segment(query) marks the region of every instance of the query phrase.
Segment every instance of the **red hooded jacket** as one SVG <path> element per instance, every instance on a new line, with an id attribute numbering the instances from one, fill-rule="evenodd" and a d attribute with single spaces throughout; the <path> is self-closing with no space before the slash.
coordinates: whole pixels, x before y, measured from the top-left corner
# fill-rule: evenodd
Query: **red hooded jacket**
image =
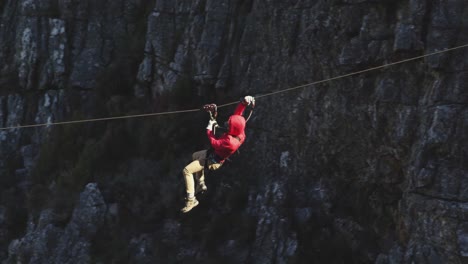
<path id="1" fill-rule="evenodd" d="M 245 119 L 242 115 L 246 107 L 241 101 L 236 108 L 233 115 L 231 115 L 228 121 L 229 131 L 217 139 L 214 134 L 211 130 L 207 130 L 207 134 L 214 151 L 221 160 L 220 163 L 224 162 L 224 160 L 234 153 L 242 144 L 245 140 L 246 136 L 244 131 L 246 123 Z"/>

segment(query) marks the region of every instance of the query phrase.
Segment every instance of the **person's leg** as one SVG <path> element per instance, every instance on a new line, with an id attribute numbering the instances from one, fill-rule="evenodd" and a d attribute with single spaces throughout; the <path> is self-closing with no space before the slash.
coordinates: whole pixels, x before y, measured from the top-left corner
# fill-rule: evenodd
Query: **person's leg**
<path id="1" fill-rule="evenodd" d="M 198 160 L 203 158 L 203 160 L 206 156 L 207 152 L 207 150 L 203 150 L 195 152 L 192 155 L 192 160 Z"/>
<path id="2" fill-rule="evenodd" d="M 215 170 L 219 169 L 222 165 L 221 163 L 212 163 L 214 164 L 209 164 L 208 167 L 209 169 L 214 171 Z"/>
<path id="3" fill-rule="evenodd" d="M 194 160 L 184 168 L 183 172 L 186 188 L 187 197 L 185 206 L 181 211 L 185 213 L 189 211 L 199 204 L 195 197 L 195 186 L 194 179 L 193 175 L 200 172 L 201 171 L 203 171 L 204 167 L 204 163 L 203 163 L 199 160 Z"/>
<path id="4" fill-rule="evenodd" d="M 193 152 L 192 158 L 195 162 L 195 160 L 199 160 L 204 167 L 206 158 L 207 152 L 207 150 L 201 150 L 203 151 L 198 151 L 194 153 Z M 195 180 L 199 182 L 199 184 L 202 183 L 204 183 L 205 178 L 204 175 L 204 171 L 203 169 L 198 172 L 194 174 L 195 178 Z"/>
<path id="5" fill-rule="evenodd" d="M 204 164 L 199 160 L 194 160 L 184 168 L 183 173 L 185 181 L 186 188 L 186 192 L 188 196 L 189 197 L 193 197 L 195 192 L 195 184 L 193 174 L 200 173 L 204 168 Z"/>

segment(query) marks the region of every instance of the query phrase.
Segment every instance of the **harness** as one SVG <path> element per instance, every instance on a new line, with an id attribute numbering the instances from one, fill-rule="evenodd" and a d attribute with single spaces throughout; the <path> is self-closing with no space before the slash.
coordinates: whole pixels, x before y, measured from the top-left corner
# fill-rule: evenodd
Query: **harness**
<path id="1" fill-rule="evenodd" d="M 208 160 L 209 161 L 213 164 L 213 163 L 217 163 L 221 164 L 224 163 L 223 159 L 218 155 L 215 153 L 213 148 L 209 148 L 207 151 L 207 155 L 205 161 L 205 168 L 208 164 Z"/>

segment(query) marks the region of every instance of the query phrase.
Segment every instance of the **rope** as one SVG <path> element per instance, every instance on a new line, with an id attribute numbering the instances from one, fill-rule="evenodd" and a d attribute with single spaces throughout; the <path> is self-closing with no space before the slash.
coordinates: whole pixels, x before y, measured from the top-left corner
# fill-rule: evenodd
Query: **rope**
<path id="1" fill-rule="evenodd" d="M 352 76 L 393 66 L 439 54 L 440 54 L 463 48 L 468 47 L 468 43 L 464 45 L 458 46 L 410 58 L 391 63 L 386 64 L 342 75 L 325 79 L 318 81 L 289 88 L 268 93 L 260 95 L 255 97 L 256 99 L 278 94 L 287 92 L 327 82 Z M 0 131 L 5 130 L 37 127 L 58 125 L 73 124 L 92 122 L 104 121 L 145 117 L 167 115 L 177 114 L 184 113 L 197 112 L 202 109 L 190 109 L 188 110 L 184 110 L 163 112 L 143 114 L 118 116 L 102 118 L 86 119 L 70 121 L 56 122 L 34 124 L 28 125 L 24 125 L 12 126 L 0 128 Z M 239 102 L 237 101 L 228 103 L 217 106 L 220 108 L 236 104 Z"/>
<path id="2" fill-rule="evenodd" d="M 382 65 L 355 72 L 334 77 L 314 82 L 290 88 L 269 93 L 258 96 L 255 98 L 260 98 L 281 93 L 290 91 L 306 87 L 331 81 L 352 76 L 380 69 L 416 60 L 435 55 L 444 53 L 458 49 L 468 47 L 468 43 L 464 45 L 455 47 L 431 53 L 426 54 L 395 62 Z"/>
<path id="3" fill-rule="evenodd" d="M 185 110 L 165 112 L 153 113 L 144 114 L 130 115 L 112 117 L 102 118 L 87 119 L 71 121 L 44 123 L 27 125 L 13 126 L 0 128 L 0 132 L 2 130 L 16 129 L 23 128 L 29 128 L 47 126 L 58 125 L 73 124 L 89 122 L 107 121 L 110 120 L 125 119 L 142 117 L 155 116 L 168 115 L 182 113 L 195 112 L 201 110 L 199 109 L 192 109 L 190 110 Z"/>

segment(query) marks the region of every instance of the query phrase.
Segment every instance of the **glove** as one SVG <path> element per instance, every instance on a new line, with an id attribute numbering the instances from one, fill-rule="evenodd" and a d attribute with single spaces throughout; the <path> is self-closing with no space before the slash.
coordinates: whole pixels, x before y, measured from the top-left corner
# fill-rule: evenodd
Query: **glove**
<path id="1" fill-rule="evenodd" d="M 242 103 L 245 105 L 255 105 L 255 101 L 254 97 L 250 96 L 245 96 L 243 99 Z"/>
<path id="2" fill-rule="evenodd" d="M 216 120 L 210 120 L 206 128 L 208 130 L 212 130 L 213 126 L 213 125 L 218 126 Z"/>

